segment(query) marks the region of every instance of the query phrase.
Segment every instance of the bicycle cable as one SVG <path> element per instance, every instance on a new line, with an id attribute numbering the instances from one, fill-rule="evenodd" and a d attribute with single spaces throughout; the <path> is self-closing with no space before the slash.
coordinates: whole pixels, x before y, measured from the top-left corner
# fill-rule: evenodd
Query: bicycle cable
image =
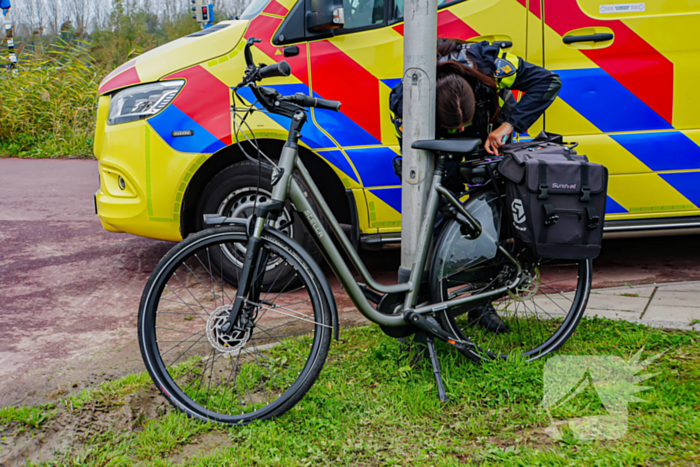
<path id="1" fill-rule="evenodd" d="M 234 95 L 233 104 L 231 110 L 233 116 L 234 134 L 236 145 L 242 152 L 246 158 L 257 165 L 258 169 L 258 175 L 253 205 L 253 213 L 255 213 L 259 197 L 262 174 L 262 166 L 261 155 L 266 159 L 275 170 L 278 169 L 278 165 L 273 162 L 261 149 L 256 136 L 249 124 L 247 122 L 247 117 L 256 111 L 265 112 L 265 110 L 256 108 L 257 100 L 248 106 L 243 105 L 244 108 L 242 117 L 236 105 L 236 97 L 243 103 L 245 102 L 235 90 Z M 257 159 L 248 154 L 239 138 L 239 133 L 245 137 L 245 142 L 249 143 L 256 150 Z M 251 140 L 244 130 L 244 125 L 252 136 L 254 140 Z M 241 120 L 239 124 L 237 118 Z M 248 228 L 245 233 L 249 233 Z"/>

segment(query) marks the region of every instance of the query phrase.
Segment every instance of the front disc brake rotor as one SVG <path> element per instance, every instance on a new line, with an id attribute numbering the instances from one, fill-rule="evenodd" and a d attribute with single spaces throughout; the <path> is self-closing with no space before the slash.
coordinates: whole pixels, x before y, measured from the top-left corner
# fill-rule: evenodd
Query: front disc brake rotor
<path id="1" fill-rule="evenodd" d="M 207 320 L 206 333 L 208 339 L 211 345 L 218 351 L 222 353 L 232 353 L 237 351 L 243 347 L 249 340 L 251 333 L 251 327 L 246 327 L 245 331 L 240 331 L 234 330 L 229 333 L 225 333 L 221 330 L 221 326 L 226 323 L 231 310 L 233 306 L 220 306 L 213 311 Z"/>

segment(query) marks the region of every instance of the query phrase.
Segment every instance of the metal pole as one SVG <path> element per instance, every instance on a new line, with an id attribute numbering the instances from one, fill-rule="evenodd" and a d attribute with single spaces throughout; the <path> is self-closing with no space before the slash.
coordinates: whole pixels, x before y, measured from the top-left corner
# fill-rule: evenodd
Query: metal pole
<path id="1" fill-rule="evenodd" d="M 437 12 L 437 0 L 405 0 L 404 25 L 403 123 L 402 216 L 402 245 L 401 266 L 399 270 L 399 281 L 408 281 L 410 269 L 414 261 L 421 221 L 427 198 L 434 163 L 428 152 L 411 148 L 412 142 L 423 139 L 433 139 L 435 135 L 435 90 L 436 68 Z"/>

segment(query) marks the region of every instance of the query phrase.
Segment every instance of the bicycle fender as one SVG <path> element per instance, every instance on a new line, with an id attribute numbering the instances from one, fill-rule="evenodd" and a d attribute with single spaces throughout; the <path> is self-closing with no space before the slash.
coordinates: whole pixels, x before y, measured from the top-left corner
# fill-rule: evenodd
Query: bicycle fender
<path id="1" fill-rule="evenodd" d="M 334 336 L 336 341 L 339 340 L 339 320 L 336 302 L 333 294 L 325 275 L 316 261 L 312 258 L 310 254 L 291 238 L 271 227 L 266 225 L 264 231 L 274 237 L 284 242 L 297 254 L 305 261 L 307 262 L 318 279 L 323 293 L 324 294 L 332 316 Z M 248 224 L 247 219 L 225 217 L 218 215 L 205 215 L 205 224 L 210 226 L 219 225 L 239 225 L 246 228 Z"/>

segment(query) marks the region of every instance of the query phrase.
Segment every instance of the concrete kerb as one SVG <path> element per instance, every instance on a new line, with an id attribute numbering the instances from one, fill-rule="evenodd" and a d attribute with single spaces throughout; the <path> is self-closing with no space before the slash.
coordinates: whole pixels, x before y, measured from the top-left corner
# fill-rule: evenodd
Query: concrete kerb
<path id="1" fill-rule="evenodd" d="M 655 283 L 644 285 L 634 285 L 618 287 L 593 289 L 586 312 L 586 316 L 596 316 L 609 319 L 623 319 L 627 321 L 655 328 L 700 331 L 700 280 L 689 282 Z"/>

